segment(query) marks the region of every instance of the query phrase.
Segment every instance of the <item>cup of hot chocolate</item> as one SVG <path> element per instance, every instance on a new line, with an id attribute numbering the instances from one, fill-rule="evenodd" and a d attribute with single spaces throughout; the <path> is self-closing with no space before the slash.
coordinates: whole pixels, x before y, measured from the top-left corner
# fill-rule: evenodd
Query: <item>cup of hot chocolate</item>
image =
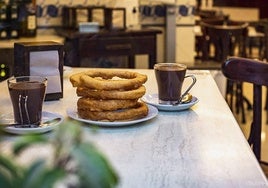
<path id="1" fill-rule="evenodd" d="M 179 104 L 179 103 L 183 97 L 187 94 L 194 85 L 196 83 L 196 79 L 194 75 L 186 75 L 187 66 L 183 64 L 175 63 L 159 63 L 154 65 L 154 69 L 158 87 L 158 90 L 159 104 L 163 104 L 172 105 Z M 185 78 L 191 78 L 192 82 L 184 92 L 182 94 L 182 88 Z"/>
<path id="2" fill-rule="evenodd" d="M 23 125 L 38 125 L 41 123 L 42 115 L 42 110 L 47 84 L 47 78 L 38 76 L 22 76 L 20 77 L 12 77 L 7 80 L 9 92 L 13 107 L 14 119 L 16 123 Z"/>

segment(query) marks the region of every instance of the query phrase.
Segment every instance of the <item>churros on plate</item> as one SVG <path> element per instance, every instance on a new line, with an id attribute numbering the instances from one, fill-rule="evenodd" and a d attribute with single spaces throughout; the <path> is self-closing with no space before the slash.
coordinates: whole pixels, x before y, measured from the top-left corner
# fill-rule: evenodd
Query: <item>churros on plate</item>
<path id="1" fill-rule="evenodd" d="M 142 118 L 148 115 L 148 108 L 146 104 L 138 100 L 145 94 L 146 90 L 143 85 L 147 80 L 147 76 L 136 72 L 120 70 L 106 69 L 97 69 L 95 70 L 91 70 L 71 75 L 70 77 L 70 81 L 74 87 L 77 87 L 77 96 L 80 97 L 77 102 L 77 108 L 78 114 L 81 118 L 93 120 L 98 121 L 125 121 L 137 119 Z"/>

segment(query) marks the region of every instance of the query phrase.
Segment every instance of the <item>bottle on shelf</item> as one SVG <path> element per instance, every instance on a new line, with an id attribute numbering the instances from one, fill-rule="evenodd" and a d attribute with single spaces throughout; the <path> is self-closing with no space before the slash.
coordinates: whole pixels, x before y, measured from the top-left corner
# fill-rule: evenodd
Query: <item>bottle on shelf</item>
<path id="1" fill-rule="evenodd" d="M 36 36 L 37 26 L 36 7 L 36 1 L 34 0 L 23 0 L 25 1 L 20 1 L 19 3 L 18 20 L 20 24 L 20 36 L 25 37 L 32 37 Z"/>
<path id="2" fill-rule="evenodd" d="M 0 0 L 0 22 L 2 22 L 6 20 L 7 16 L 7 6 L 4 0 Z"/>

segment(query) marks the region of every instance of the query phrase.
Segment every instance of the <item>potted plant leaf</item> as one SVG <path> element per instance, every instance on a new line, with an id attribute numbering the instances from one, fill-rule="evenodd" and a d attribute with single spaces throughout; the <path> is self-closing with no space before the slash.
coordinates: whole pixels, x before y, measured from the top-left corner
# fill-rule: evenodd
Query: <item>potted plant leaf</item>
<path id="1" fill-rule="evenodd" d="M 0 187 L 11 188 L 31 188 L 35 187 L 42 188 L 58 187 L 75 188 L 83 187 L 106 188 L 115 187 L 118 182 L 118 176 L 104 155 L 95 147 L 93 143 L 83 141 L 81 126 L 72 121 L 67 121 L 58 127 L 55 131 L 50 137 L 40 134 L 19 136 L 15 141 L 10 155 L 0 153 Z M 48 146 L 52 148 L 52 159 L 49 163 L 46 158 L 39 158 L 30 162 L 30 164 L 26 166 L 19 163 L 17 159 L 23 152 L 27 152 L 26 149 L 37 144 L 40 148 L 40 144 Z"/>

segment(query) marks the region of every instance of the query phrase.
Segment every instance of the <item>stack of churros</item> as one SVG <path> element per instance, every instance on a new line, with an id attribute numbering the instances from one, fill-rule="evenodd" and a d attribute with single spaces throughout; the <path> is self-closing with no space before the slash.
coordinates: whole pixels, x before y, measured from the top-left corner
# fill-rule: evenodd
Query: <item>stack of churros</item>
<path id="1" fill-rule="evenodd" d="M 73 86 L 77 88 L 77 95 L 80 97 L 77 102 L 77 110 L 80 117 L 84 119 L 88 119 L 96 121 L 127 121 L 142 118 L 148 115 L 148 109 L 147 105 L 139 100 L 144 94 L 146 90 L 143 84 L 147 81 L 147 76 L 136 72 L 125 71 L 121 70 L 105 69 L 97 69 L 95 70 L 91 70 L 71 75 L 70 80 Z"/>

